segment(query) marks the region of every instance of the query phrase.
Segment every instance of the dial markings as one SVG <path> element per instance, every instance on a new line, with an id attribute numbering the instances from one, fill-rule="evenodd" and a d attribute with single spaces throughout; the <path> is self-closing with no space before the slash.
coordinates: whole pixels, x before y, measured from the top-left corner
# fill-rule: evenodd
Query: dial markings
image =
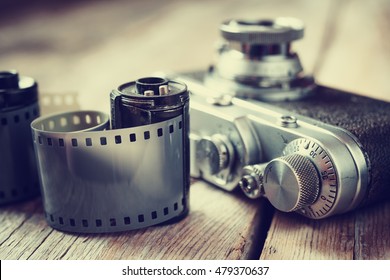
<path id="1" fill-rule="evenodd" d="M 300 138 L 289 143 L 286 147 L 283 153 L 285 155 L 296 153 L 303 155 L 310 159 L 320 174 L 320 181 L 321 186 L 318 198 L 312 205 L 305 207 L 302 211 L 298 211 L 300 214 L 314 218 L 320 218 L 329 215 L 336 201 L 338 190 L 338 176 L 332 160 L 325 149 L 314 141 L 308 139 Z"/>

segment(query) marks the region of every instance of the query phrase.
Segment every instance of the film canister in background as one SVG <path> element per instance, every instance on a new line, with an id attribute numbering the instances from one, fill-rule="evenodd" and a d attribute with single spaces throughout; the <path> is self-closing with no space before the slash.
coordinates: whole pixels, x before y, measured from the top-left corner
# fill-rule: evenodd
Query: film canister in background
<path id="1" fill-rule="evenodd" d="M 114 232 L 141 228 L 179 219 L 188 213 L 189 169 L 189 94 L 185 85 L 177 82 L 156 78 L 147 78 L 122 85 L 111 93 L 112 129 L 109 129 L 107 114 L 91 111 L 79 111 L 39 118 L 32 123 L 33 132 L 42 189 L 43 198 L 47 221 L 52 227 L 63 231 L 92 233 L 105 232 Z M 145 84 L 148 88 L 136 87 L 137 83 Z M 164 85 L 156 85 L 156 81 L 161 81 Z"/>
<path id="2" fill-rule="evenodd" d="M 32 120 L 39 116 L 38 94 L 38 88 L 37 84 L 32 78 L 18 75 L 17 71 L 0 71 L 0 205 L 20 201 L 34 197 L 39 194 L 39 183 L 30 126 Z"/>

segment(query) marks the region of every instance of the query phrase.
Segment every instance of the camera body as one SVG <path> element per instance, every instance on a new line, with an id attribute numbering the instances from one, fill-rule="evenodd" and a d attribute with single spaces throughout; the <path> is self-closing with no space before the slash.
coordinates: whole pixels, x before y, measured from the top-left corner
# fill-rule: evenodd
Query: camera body
<path id="1" fill-rule="evenodd" d="M 319 219 L 342 213 L 390 197 L 390 144 L 390 103 L 352 94 L 316 84 L 312 77 L 304 75 L 297 55 L 291 51 L 290 42 L 303 37 L 303 25 L 297 19 L 281 18 L 274 20 L 249 21 L 233 20 L 224 22 L 220 29 L 226 42 L 219 50 L 219 61 L 207 71 L 190 73 L 177 77 L 187 84 L 191 91 L 191 174 L 228 191 L 240 187 L 249 198 L 266 197 L 279 211 L 296 212 L 313 219 Z"/>

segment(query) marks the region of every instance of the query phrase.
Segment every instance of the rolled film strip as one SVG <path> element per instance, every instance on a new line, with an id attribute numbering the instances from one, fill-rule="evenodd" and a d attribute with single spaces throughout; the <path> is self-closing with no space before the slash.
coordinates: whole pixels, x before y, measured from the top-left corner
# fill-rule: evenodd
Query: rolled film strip
<path id="1" fill-rule="evenodd" d="M 30 126 L 32 120 L 39 116 L 38 94 L 36 81 L 29 77 L 21 76 L 15 71 L 0 71 L 0 205 L 3 205 L 28 199 L 39 195 L 39 183 Z"/>
<path id="2" fill-rule="evenodd" d="M 181 218 L 188 213 L 189 172 L 188 165 L 188 116 L 181 114 L 163 121 L 148 124 L 109 130 L 109 117 L 104 113 L 93 111 L 75 111 L 36 119 L 31 125 L 39 171 L 46 219 L 49 225 L 56 229 L 64 231 L 86 233 L 116 232 L 146 227 Z"/>

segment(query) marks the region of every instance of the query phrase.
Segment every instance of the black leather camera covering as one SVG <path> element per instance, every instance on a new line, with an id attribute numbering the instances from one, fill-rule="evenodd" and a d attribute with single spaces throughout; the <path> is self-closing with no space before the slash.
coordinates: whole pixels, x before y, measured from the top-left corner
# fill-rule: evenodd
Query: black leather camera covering
<path id="1" fill-rule="evenodd" d="M 270 103 L 274 105 L 304 116 L 319 120 L 325 123 L 337 126 L 349 131 L 358 138 L 368 156 L 371 163 L 371 183 L 367 195 L 362 203 L 362 206 L 390 197 L 390 103 L 374 99 L 321 86 L 317 86 L 313 94 L 304 100 L 296 101 L 278 102 Z"/>

